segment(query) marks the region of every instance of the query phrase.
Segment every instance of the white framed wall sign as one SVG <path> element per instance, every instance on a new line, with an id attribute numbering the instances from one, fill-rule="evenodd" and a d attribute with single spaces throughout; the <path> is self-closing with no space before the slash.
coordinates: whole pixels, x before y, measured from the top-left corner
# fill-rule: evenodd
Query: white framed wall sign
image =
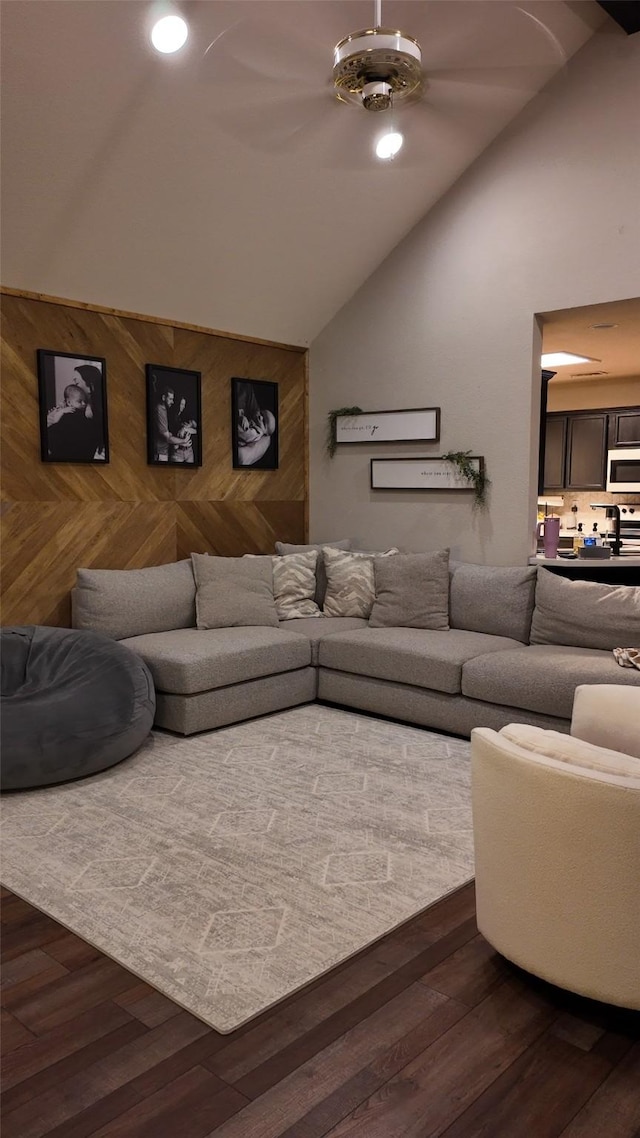
<path id="1" fill-rule="evenodd" d="M 406 441 L 417 442 L 440 441 L 440 407 L 370 412 L 362 412 L 336 416 L 336 443 L 358 443 L 399 442 Z"/>
<path id="2" fill-rule="evenodd" d="M 384 458 L 371 460 L 371 489 L 474 490 L 473 483 L 467 478 L 450 462 L 441 458 Z M 482 456 L 469 456 L 469 460 L 474 469 L 480 472 L 484 467 L 484 460 Z"/>

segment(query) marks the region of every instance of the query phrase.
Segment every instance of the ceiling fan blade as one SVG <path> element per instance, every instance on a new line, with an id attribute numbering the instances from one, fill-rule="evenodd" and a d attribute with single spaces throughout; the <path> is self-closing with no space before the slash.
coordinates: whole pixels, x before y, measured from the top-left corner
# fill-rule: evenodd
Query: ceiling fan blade
<path id="1" fill-rule="evenodd" d="M 234 23 L 209 44 L 204 54 L 204 70 L 213 79 L 236 84 L 250 82 L 254 78 L 280 83 L 293 80 L 314 86 L 331 80 L 331 55 L 333 44 L 324 42 L 322 38 L 314 40 L 301 35 L 288 24 L 282 24 L 256 15 Z"/>
<path id="2" fill-rule="evenodd" d="M 312 147 L 315 134 L 322 129 L 325 119 L 331 116 L 333 110 L 330 98 L 323 94 L 300 95 L 298 90 L 286 95 L 280 90 L 279 96 L 265 98 L 262 102 L 242 105 L 230 105 L 212 112 L 220 129 L 241 143 L 266 153 L 287 153 Z"/>
<path id="3" fill-rule="evenodd" d="M 552 64 L 542 65 L 525 65 L 473 68 L 455 68 L 427 69 L 426 96 L 433 83 L 441 82 L 508 90 L 536 93 L 557 71 L 557 66 Z"/>

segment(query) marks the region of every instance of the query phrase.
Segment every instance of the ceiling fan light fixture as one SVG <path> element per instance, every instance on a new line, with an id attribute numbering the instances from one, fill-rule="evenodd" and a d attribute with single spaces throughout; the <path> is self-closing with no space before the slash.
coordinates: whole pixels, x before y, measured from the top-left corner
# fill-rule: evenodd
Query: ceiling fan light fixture
<path id="1" fill-rule="evenodd" d="M 390 160 L 399 152 L 404 142 L 403 136 L 399 131 L 391 130 L 381 136 L 378 140 L 376 144 L 375 150 L 377 157 L 383 160 Z"/>
<path id="2" fill-rule="evenodd" d="M 179 15 L 167 15 L 157 21 L 154 25 L 151 32 L 151 42 L 155 49 L 162 54 L 170 54 L 179 50 L 185 43 L 188 37 L 188 26 L 185 20 Z"/>
<path id="3" fill-rule="evenodd" d="M 337 97 L 342 101 L 355 102 L 372 111 L 387 110 L 396 100 L 405 101 L 420 94 L 423 84 L 422 55 L 420 46 L 415 39 L 400 31 L 376 27 L 348 35 L 337 44 L 334 50 L 333 82 Z"/>

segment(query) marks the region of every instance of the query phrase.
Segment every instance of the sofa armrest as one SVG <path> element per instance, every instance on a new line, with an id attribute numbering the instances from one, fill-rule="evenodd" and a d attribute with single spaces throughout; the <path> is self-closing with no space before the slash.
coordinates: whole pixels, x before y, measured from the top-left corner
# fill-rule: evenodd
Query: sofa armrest
<path id="1" fill-rule="evenodd" d="M 586 742 L 619 751 L 625 754 L 640 758 L 640 688 L 621 685 L 578 685 L 575 692 L 570 734 Z"/>

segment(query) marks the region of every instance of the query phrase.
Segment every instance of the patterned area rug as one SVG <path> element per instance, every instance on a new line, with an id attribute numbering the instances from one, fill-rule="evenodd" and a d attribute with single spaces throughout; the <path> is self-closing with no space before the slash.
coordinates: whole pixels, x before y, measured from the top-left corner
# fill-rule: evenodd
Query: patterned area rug
<path id="1" fill-rule="evenodd" d="M 224 1034 L 231 1031 L 387 933 L 473 876 L 468 742 L 317 705 L 310 705 L 185 740 L 157 732 L 135 756 L 101 775 L 59 787 L 5 795 L 3 802 L 3 881 L 9 887 Z"/>

